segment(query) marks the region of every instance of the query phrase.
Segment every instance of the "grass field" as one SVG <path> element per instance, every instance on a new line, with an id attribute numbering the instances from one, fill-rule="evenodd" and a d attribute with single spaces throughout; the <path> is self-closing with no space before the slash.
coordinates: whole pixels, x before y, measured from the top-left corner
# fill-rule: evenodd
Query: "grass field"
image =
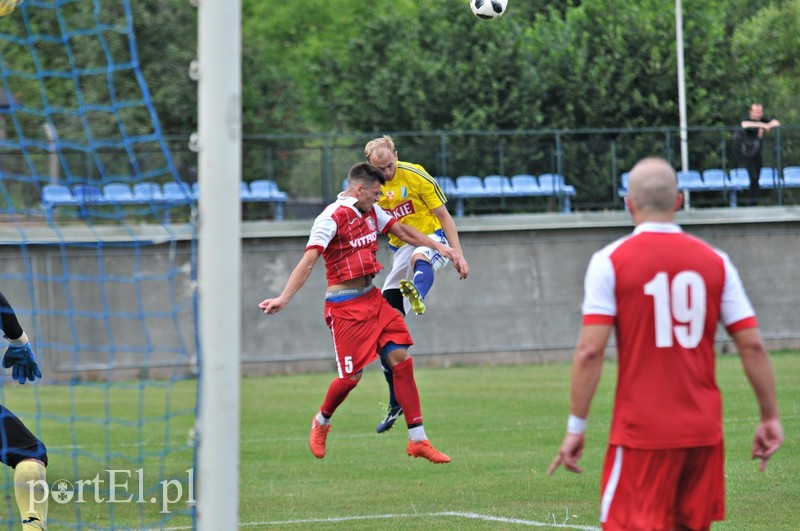
<path id="1" fill-rule="evenodd" d="M 512 529 L 530 527 L 550 529 L 598 529 L 599 475 L 606 442 L 615 373 L 614 363 L 607 363 L 590 419 L 582 476 L 559 471 L 550 478 L 544 474 L 563 436 L 568 404 L 569 365 L 420 369 L 416 370 L 430 440 L 454 459 L 449 465 L 437 465 L 405 456 L 406 433 L 403 423 L 384 435 L 374 433 L 386 392 L 382 375 L 372 366 L 335 416 L 328 442 L 328 455 L 322 460 L 314 459 L 307 448 L 308 426 L 334 373 L 245 378 L 242 387 L 240 522 L 245 529 L 431 529 Z M 188 489 L 185 470 L 192 467 L 192 454 L 185 442 L 192 419 L 195 381 L 185 381 L 166 388 L 148 387 L 141 405 L 146 422 L 136 423 L 142 388 L 133 385 L 108 391 L 41 385 L 42 433 L 52 452 L 47 479 L 74 478 L 72 456 L 84 462 L 81 474 L 91 468 L 94 455 L 110 454 L 116 467 L 131 468 L 125 460 L 140 459 L 148 486 L 162 478 L 183 478 L 183 487 Z M 718 376 L 724 397 L 727 462 L 727 520 L 714 529 L 773 530 L 800 530 L 800 454 L 795 436 L 800 426 L 800 353 L 773 354 L 787 442 L 762 475 L 748 454 L 757 417 L 755 401 L 736 356 L 719 357 Z M 160 521 L 160 495 L 156 503 L 82 503 L 79 516 L 81 526 L 188 529 L 192 521 L 184 514 Z M 82 418 L 114 411 L 116 418 L 130 417 L 130 423 L 115 421 L 107 432 L 97 423 L 83 422 L 71 430 L 49 418 L 68 413 L 74 400 Z M 50 503 L 51 520 L 65 524 L 76 519 L 74 506 Z M 26 391 L 6 385 L 6 406 L 22 408 Z M 172 418 L 168 434 L 158 427 L 168 390 Z M 169 507 L 174 511 L 187 511 L 185 502 Z"/>

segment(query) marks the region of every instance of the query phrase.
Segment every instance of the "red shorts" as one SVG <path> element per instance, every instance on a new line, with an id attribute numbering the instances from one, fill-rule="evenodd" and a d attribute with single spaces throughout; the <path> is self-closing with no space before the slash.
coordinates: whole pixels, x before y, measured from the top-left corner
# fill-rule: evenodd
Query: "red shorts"
<path id="1" fill-rule="evenodd" d="M 337 361 L 337 369 L 340 378 L 347 378 L 363 369 L 367 365 L 378 357 L 381 350 L 389 341 L 399 345 L 412 345 L 413 341 L 402 315 L 388 304 L 378 289 L 374 288 L 363 295 L 341 302 L 325 302 L 325 321 L 331 332 Z"/>
<path id="2" fill-rule="evenodd" d="M 601 521 L 604 530 L 671 530 L 676 523 L 696 530 L 709 529 L 712 521 L 724 520 L 724 452 L 723 443 L 714 446 L 661 450 L 642 450 L 609 445 L 604 465 L 601 489 Z"/>

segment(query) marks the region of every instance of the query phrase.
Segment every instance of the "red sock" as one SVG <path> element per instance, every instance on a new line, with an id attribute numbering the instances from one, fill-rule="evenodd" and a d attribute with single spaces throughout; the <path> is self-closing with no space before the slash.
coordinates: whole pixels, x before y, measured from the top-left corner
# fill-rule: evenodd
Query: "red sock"
<path id="1" fill-rule="evenodd" d="M 320 411 L 325 418 L 330 418 L 338 407 L 346 398 L 351 390 L 357 386 L 359 380 L 336 378 L 330 384 L 324 401 L 321 407 Z"/>
<path id="2" fill-rule="evenodd" d="M 420 401 L 417 387 L 415 382 L 413 368 L 413 361 L 411 357 L 392 367 L 395 394 L 398 402 L 402 406 L 406 422 L 409 426 L 422 424 L 422 417 Z"/>

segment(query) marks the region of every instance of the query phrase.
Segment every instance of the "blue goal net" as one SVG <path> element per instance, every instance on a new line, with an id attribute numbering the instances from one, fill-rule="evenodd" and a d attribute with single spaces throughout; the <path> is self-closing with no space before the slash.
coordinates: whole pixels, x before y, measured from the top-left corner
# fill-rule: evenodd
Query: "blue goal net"
<path id="1" fill-rule="evenodd" d="M 179 174 L 162 131 L 138 59 L 129 0 L 27 0 L 0 21 L 0 289 L 14 308 L 38 358 L 44 379 L 21 386 L 4 370 L 0 400 L 47 446 L 48 521 L 51 529 L 179 528 L 193 525 L 197 355 L 196 304 L 196 185 Z M 18 530 L 21 518 L 14 496 L 13 470 L 4 466 L 1 525 Z"/>

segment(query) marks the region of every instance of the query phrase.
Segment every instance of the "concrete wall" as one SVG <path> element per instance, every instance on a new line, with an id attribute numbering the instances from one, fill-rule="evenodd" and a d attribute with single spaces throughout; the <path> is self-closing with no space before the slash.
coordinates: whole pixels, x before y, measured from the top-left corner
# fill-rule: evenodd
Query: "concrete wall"
<path id="1" fill-rule="evenodd" d="M 626 212 L 600 214 L 509 216 L 467 218 L 458 221 L 462 244 L 471 269 L 469 278 L 461 282 L 452 267 L 440 273 L 428 298 L 426 315 L 407 319 L 415 341 L 412 354 L 420 365 L 569 361 L 579 328 L 584 271 L 593 252 L 633 229 Z M 283 227 L 275 237 L 250 237 L 245 242 L 243 332 L 245 361 L 262 363 L 261 368 L 272 372 L 333 367 L 330 335 L 321 317 L 325 287 L 323 263 L 319 263 L 306 286 L 281 313 L 269 317 L 259 313 L 256 306 L 261 299 L 277 295 L 303 252 L 310 222 Z M 800 296 L 794 289 L 800 279 L 800 210 L 794 208 L 681 211 L 679 220 L 686 230 L 725 250 L 736 263 L 761 322 L 763 332 L 772 348 L 800 348 L 800 322 L 795 315 Z M 392 262 L 384 244 L 378 257 L 387 268 Z M 727 349 L 725 332 L 719 329 L 720 349 Z M 384 274 L 375 279 L 380 287 Z"/>
<path id="2" fill-rule="evenodd" d="M 190 229 L 182 226 L 171 244 L 155 234 L 132 246 L 128 232 L 110 228 L 106 234 L 79 228 L 57 234 L 27 230 L 29 244 L 20 252 L 16 234 L 0 234 L 2 289 L 14 306 L 25 329 L 36 341 L 46 374 L 53 379 L 90 379 L 182 376 L 196 370 L 196 354 Z M 415 342 L 412 353 L 419 365 L 435 365 L 569 361 L 580 325 L 583 274 L 592 252 L 632 230 L 631 221 L 624 212 L 581 214 L 549 214 L 466 218 L 458 221 L 463 247 L 471 269 L 469 278 L 461 282 L 452 267 L 438 274 L 425 315 L 407 317 Z M 278 295 L 303 252 L 312 221 L 250 223 L 243 226 L 242 297 L 242 357 L 250 374 L 334 369 L 330 335 L 323 321 L 324 265 L 319 262 L 307 284 L 281 313 L 267 317 L 256 307 L 262 299 Z M 800 348 L 800 320 L 797 316 L 800 279 L 800 208 L 771 208 L 703 210 L 678 213 L 683 228 L 726 250 L 738 267 L 771 348 Z M 383 240 L 379 258 L 389 268 L 391 258 Z M 95 245 L 82 245 L 98 238 L 104 241 L 99 253 Z M 720 349 L 727 349 L 724 331 L 720 330 Z M 60 238 L 72 242 L 65 247 L 55 243 Z M 382 273 L 375 281 L 379 287 L 385 277 Z"/>

